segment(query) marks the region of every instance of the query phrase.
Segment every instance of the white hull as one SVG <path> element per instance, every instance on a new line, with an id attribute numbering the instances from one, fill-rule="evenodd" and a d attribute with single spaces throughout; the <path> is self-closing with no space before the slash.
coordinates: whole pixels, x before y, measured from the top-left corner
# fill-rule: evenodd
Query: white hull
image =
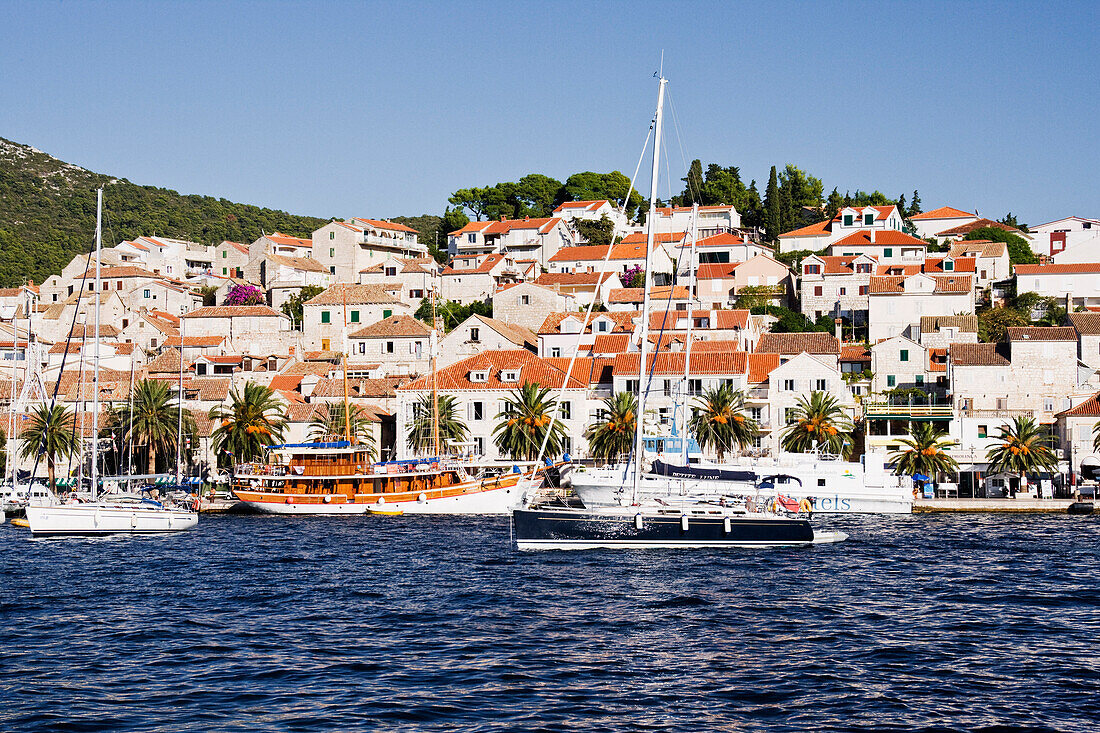
<path id="1" fill-rule="evenodd" d="M 167 508 L 143 507 L 139 505 L 105 503 L 65 504 L 42 506 L 29 505 L 25 512 L 33 536 L 91 536 L 121 534 L 156 534 L 181 531 L 194 527 L 198 521 L 198 514 L 194 512 Z"/>
<path id="2" fill-rule="evenodd" d="M 242 501 L 247 507 L 263 513 L 285 515 L 310 515 L 319 516 L 362 515 L 374 510 L 422 515 L 507 515 L 519 504 L 520 490 L 514 486 L 438 498 L 428 498 L 424 501 L 387 501 L 380 504 L 376 501 L 359 501 L 352 503 L 324 503 L 295 501 L 295 495 L 271 494 L 272 501 Z"/>
<path id="3" fill-rule="evenodd" d="M 774 499 L 779 495 L 799 501 L 806 500 L 814 513 L 833 514 L 908 514 L 912 512 L 913 498 L 910 490 L 899 485 L 867 486 L 857 472 L 839 473 L 835 470 L 819 473 L 812 470 L 797 471 L 803 483 L 784 483 L 772 488 L 759 488 L 748 482 L 675 478 L 646 474 L 639 483 L 637 499 L 643 502 L 658 500 L 674 505 L 679 503 L 718 502 L 724 497 L 752 497 L 758 500 Z M 629 505 L 632 497 L 632 474 L 625 477 L 621 470 L 596 469 L 575 472 L 573 476 L 573 490 L 588 509 Z M 826 486 L 817 486 L 819 477 L 826 481 Z"/>

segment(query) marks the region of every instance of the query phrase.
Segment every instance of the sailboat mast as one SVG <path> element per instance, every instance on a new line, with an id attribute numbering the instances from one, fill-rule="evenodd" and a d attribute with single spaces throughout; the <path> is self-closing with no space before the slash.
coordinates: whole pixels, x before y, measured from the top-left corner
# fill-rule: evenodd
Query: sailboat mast
<path id="1" fill-rule="evenodd" d="M 100 316 L 101 268 L 102 229 L 102 211 L 103 187 L 97 189 L 96 244 L 96 261 L 94 295 L 94 324 L 93 391 L 92 439 L 91 492 L 93 498 L 98 496 L 98 423 L 99 401 L 99 373 L 100 357 L 99 350 Z M 85 327 L 85 341 L 87 336 Z"/>
<path id="2" fill-rule="evenodd" d="M 688 413 L 690 362 L 692 343 L 692 330 L 694 318 L 696 279 L 696 246 L 697 234 L 698 202 L 694 202 L 692 209 L 691 242 L 689 265 L 689 274 L 688 291 L 689 295 L 685 350 L 683 385 L 684 400 L 680 430 L 681 442 L 681 465 L 688 465 Z"/>
<path id="3" fill-rule="evenodd" d="M 342 344 L 342 359 L 344 410 L 345 430 L 345 439 L 349 444 L 351 443 L 349 395 L 347 369 L 347 353 L 349 346 L 347 327 L 347 285 L 343 289 L 343 321 Z"/>
<path id="4" fill-rule="evenodd" d="M 439 458 L 440 454 L 439 445 L 439 426 L 440 418 L 438 396 L 437 365 L 438 335 L 436 309 L 436 290 L 433 286 L 431 299 L 432 307 L 431 358 L 432 386 L 432 447 L 433 457 Z"/>
<path id="5" fill-rule="evenodd" d="M 186 322 L 181 317 L 180 322 L 180 364 L 179 371 L 177 413 L 178 413 L 177 424 L 176 467 L 176 486 L 181 485 L 182 473 L 182 404 L 184 396 L 183 386 L 184 366 L 183 349 L 185 341 L 185 328 Z"/>
<path id="6" fill-rule="evenodd" d="M 641 335 L 635 442 L 635 462 L 632 487 L 632 504 L 637 502 L 638 486 L 643 464 L 645 397 L 646 392 L 647 360 L 649 325 L 648 318 L 652 280 L 651 263 L 651 254 L 654 246 L 656 210 L 663 115 L 663 104 L 667 80 L 659 76 L 659 88 L 657 105 L 654 123 L 654 143 L 652 161 L 649 211 L 646 222 L 647 236 L 643 290 L 643 306 L 641 316 Z"/>

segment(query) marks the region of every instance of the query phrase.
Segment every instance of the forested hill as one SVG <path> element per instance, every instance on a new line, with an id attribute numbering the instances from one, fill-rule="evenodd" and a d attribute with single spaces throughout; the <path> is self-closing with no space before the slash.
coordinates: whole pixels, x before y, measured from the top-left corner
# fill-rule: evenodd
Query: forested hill
<path id="1" fill-rule="evenodd" d="M 40 282 L 51 274 L 57 273 L 78 253 L 89 251 L 94 245 L 96 187 L 105 185 L 105 210 L 104 243 L 107 247 L 138 236 L 158 235 L 210 244 L 226 240 L 252 242 L 267 230 L 305 237 L 328 220 L 197 195 L 183 195 L 168 189 L 140 185 L 70 165 L 36 149 L 0 138 L 0 286 L 13 286 L 28 278 Z"/>

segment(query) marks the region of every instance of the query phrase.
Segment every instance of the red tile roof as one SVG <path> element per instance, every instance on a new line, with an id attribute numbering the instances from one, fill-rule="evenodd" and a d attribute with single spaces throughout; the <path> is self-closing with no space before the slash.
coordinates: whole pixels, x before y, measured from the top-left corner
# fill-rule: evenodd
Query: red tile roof
<path id="1" fill-rule="evenodd" d="M 869 349 L 861 344 L 842 344 L 840 351 L 839 360 L 843 362 L 865 362 L 869 363 L 871 360 L 871 353 Z"/>
<path id="2" fill-rule="evenodd" d="M 312 248 L 312 240 L 310 239 L 292 237 L 275 231 L 272 235 L 265 235 L 267 239 L 279 245 Z"/>
<path id="3" fill-rule="evenodd" d="M 708 263 L 700 264 L 697 269 L 696 276 L 697 280 L 727 279 L 733 277 L 735 269 L 742 263 L 734 262 L 732 263 Z"/>
<path id="4" fill-rule="evenodd" d="M 925 241 L 900 231 L 876 229 L 872 243 L 870 230 L 863 230 L 855 231 L 832 243 L 830 247 L 857 246 L 896 246 L 911 245 L 928 246 Z"/>
<path id="5" fill-rule="evenodd" d="M 471 222 L 460 229 L 449 233 L 449 237 L 469 232 L 481 232 L 486 235 L 492 235 L 505 234 L 513 230 L 525 230 L 534 229 L 544 233 L 554 228 L 561 220 L 555 217 L 545 218 L 508 219 L 497 221 Z"/>
<path id="6" fill-rule="evenodd" d="M 1009 366 L 1010 362 L 1004 355 L 1002 345 L 989 343 L 956 343 L 950 345 L 948 354 L 952 364 L 956 366 Z"/>
<path id="7" fill-rule="evenodd" d="M 951 228 L 937 233 L 937 237 L 961 236 L 977 229 L 986 228 L 993 228 L 1018 234 L 1023 233 L 1019 229 L 985 218 L 976 221 Z"/>
<path id="8" fill-rule="evenodd" d="M 476 268 L 460 269 L 448 266 L 442 272 L 443 275 L 459 274 L 473 274 L 478 273 L 482 274 L 491 272 L 494 267 L 506 259 L 503 254 L 489 254 Z"/>
<path id="9" fill-rule="evenodd" d="M 756 348 L 756 353 L 772 353 L 786 355 L 796 355 L 802 353 L 839 355 L 840 351 L 839 342 L 833 334 L 822 332 L 812 332 L 808 333 L 766 333 L 762 334 Z"/>
<path id="10" fill-rule="evenodd" d="M 1100 417 L 1100 393 L 1096 393 L 1078 405 L 1067 410 L 1057 413 L 1056 417 Z"/>
<path id="11" fill-rule="evenodd" d="M 1073 327 L 1078 333 L 1088 335 L 1100 335 L 1100 313 L 1094 312 L 1081 312 L 1079 313 L 1070 313 L 1069 318 Z"/>
<path id="12" fill-rule="evenodd" d="M 431 330 L 417 319 L 406 315 L 399 315 L 390 317 L 369 325 L 353 333 L 348 337 L 358 339 L 396 337 L 425 337 L 430 336 Z"/>
<path id="13" fill-rule="evenodd" d="M 606 282 L 613 277 L 617 277 L 617 273 L 572 273 L 544 273 L 532 282 L 545 287 L 564 286 L 595 285 L 599 282 Z"/>
<path id="14" fill-rule="evenodd" d="M 974 218 L 976 215 L 969 212 L 951 207 L 945 206 L 933 210 L 917 214 L 909 217 L 910 220 L 917 221 L 931 219 L 966 218 Z"/>
<path id="15" fill-rule="evenodd" d="M 583 209 L 589 211 L 595 211 L 605 204 L 610 205 L 610 202 L 606 200 L 594 200 L 590 201 L 579 201 L 565 202 L 559 205 L 553 212 L 558 213 L 568 209 Z"/>
<path id="16" fill-rule="evenodd" d="M 678 285 L 676 286 L 653 286 L 650 291 L 651 303 L 655 304 L 659 301 L 676 300 L 686 300 L 690 298 L 690 294 L 685 286 Z M 608 297 L 608 303 L 642 303 L 644 296 L 644 288 L 617 288 L 611 290 Z"/>
<path id="17" fill-rule="evenodd" d="M 822 236 L 830 232 L 830 221 L 822 221 L 784 233 L 779 235 L 780 238 L 807 237 L 813 237 Z"/>
<path id="18" fill-rule="evenodd" d="M 382 220 L 378 220 L 356 217 L 351 221 L 364 223 L 374 228 L 401 232 L 418 234 L 417 230 L 401 224 Z"/>
<path id="19" fill-rule="evenodd" d="M 595 262 L 602 261 L 607 254 L 607 247 L 599 245 L 583 245 L 581 246 L 563 247 L 548 260 L 552 262 L 568 262 L 572 261 Z M 613 245 L 610 260 L 616 260 L 633 259 L 644 260 L 646 255 L 646 244 L 644 240 L 639 243 L 629 243 L 625 242 Z"/>
<path id="20" fill-rule="evenodd" d="M 613 333 L 611 334 L 596 334 L 590 350 L 593 355 L 612 355 L 624 352 L 628 349 L 630 341 L 630 333 Z"/>
<path id="21" fill-rule="evenodd" d="M 1006 329 L 1009 342 L 1022 341 L 1060 341 L 1077 342 L 1077 334 L 1076 329 L 1068 327 L 1010 327 Z"/>
<path id="22" fill-rule="evenodd" d="M 682 243 L 688 240 L 688 233 L 684 232 L 655 232 L 654 237 L 655 243 L 665 243 L 669 244 Z M 646 231 L 640 232 L 632 232 L 622 239 L 623 244 L 634 244 L 645 245 L 648 240 L 648 235 Z"/>
<path id="23" fill-rule="evenodd" d="M 182 345 L 186 347 L 219 347 L 225 340 L 225 336 L 189 336 L 182 339 Z M 177 336 L 170 336 L 164 343 L 164 347 L 177 347 L 181 346 L 181 337 Z"/>
<path id="24" fill-rule="evenodd" d="M 1014 265 L 1015 274 L 1034 275 L 1081 274 L 1100 274 L 1100 263 L 1069 263 L 1061 264 L 1052 263 L 1037 265 Z"/>
<path id="25" fill-rule="evenodd" d="M 270 384 L 270 388 L 278 390 L 296 390 L 300 384 L 304 375 L 294 375 L 280 374 L 273 377 Z"/>
<path id="26" fill-rule="evenodd" d="M 972 275 L 949 276 L 945 275 L 925 275 L 935 280 L 935 286 L 934 293 L 939 294 L 951 293 L 955 294 L 969 292 L 973 287 Z M 870 278 L 869 289 L 869 294 L 903 294 L 906 276 L 875 276 Z"/>
<path id="27" fill-rule="evenodd" d="M 537 383 L 546 387 L 560 388 L 564 381 L 568 389 L 586 389 L 589 383 L 573 377 L 568 378 L 564 370 L 526 350 L 509 350 L 505 351 L 486 351 L 458 362 L 438 371 L 435 380 L 438 389 L 447 391 L 454 390 L 509 390 L 518 388 L 526 383 Z M 425 376 L 399 387 L 401 391 L 427 390 L 432 388 L 432 376 Z M 502 371 L 519 370 L 519 382 L 506 382 L 501 379 Z M 472 372 L 487 372 L 487 380 L 474 382 L 470 378 Z"/>
<path id="28" fill-rule="evenodd" d="M 634 328 L 633 320 L 641 315 L 639 311 L 611 311 L 591 314 L 585 332 L 589 333 L 593 332 L 593 323 L 599 318 L 610 318 L 614 323 L 612 333 L 620 332 L 631 333 Z M 560 324 L 566 319 L 571 317 L 576 319 L 580 324 L 585 322 L 585 313 L 549 313 L 537 332 L 540 334 L 561 333 Z"/>
<path id="29" fill-rule="evenodd" d="M 335 284 L 305 303 L 309 305 L 342 305 L 345 301 L 348 305 L 391 304 L 401 304 L 401 301 L 389 294 L 382 285 L 372 284 L 359 285 L 345 284 Z"/>
<path id="30" fill-rule="evenodd" d="M 746 373 L 747 361 L 745 352 L 699 352 L 693 349 L 690 360 L 689 375 L 734 375 Z M 670 375 L 682 375 L 684 371 L 686 352 L 665 352 L 647 354 L 647 370 L 655 374 Z M 637 375 L 639 370 L 640 354 L 636 352 L 618 354 L 613 360 L 613 373 L 618 376 L 626 376 Z"/>

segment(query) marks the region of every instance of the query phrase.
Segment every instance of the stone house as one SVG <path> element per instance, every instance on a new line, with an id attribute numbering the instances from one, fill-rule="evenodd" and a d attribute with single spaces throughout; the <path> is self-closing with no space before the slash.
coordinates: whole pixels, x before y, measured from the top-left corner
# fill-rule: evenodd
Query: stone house
<path id="1" fill-rule="evenodd" d="M 871 343 L 902 333 L 915 324 L 919 324 L 922 317 L 928 315 L 950 315 L 975 313 L 975 297 L 972 275 L 929 275 L 919 273 L 911 275 L 874 276 L 870 279 L 868 305 L 869 339 Z"/>
<path id="2" fill-rule="evenodd" d="M 586 312 L 549 313 L 537 331 L 537 353 L 544 357 L 571 357 L 577 352 L 584 354 L 591 352 L 598 337 L 621 334 L 629 337 L 627 341 L 637 341 L 640 333 L 640 312 L 616 311 L 592 313 L 586 322 Z"/>
<path id="3" fill-rule="evenodd" d="M 431 331 L 426 325 L 409 315 L 396 315 L 366 326 L 349 334 L 349 362 L 362 363 L 379 363 L 383 374 L 388 375 L 413 375 L 425 373 L 430 369 L 431 357 L 430 351 Z"/>
<path id="4" fill-rule="evenodd" d="M 799 398 L 808 399 L 813 392 L 825 392 L 835 397 L 849 417 L 854 417 L 857 409 L 853 396 L 848 388 L 838 367 L 836 359 L 827 354 L 814 355 L 804 352 L 783 359 L 768 375 L 767 399 L 768 430 L 764 436 L 761 446 L 774 454 L 780 452 L 783 434 L 794 421 Z"/>
<path id="5" fill-rule="evenodd" d="M 303 336 L 306 347 L 311 350 L 332 351 L 341 351 L 344 335 L 365 325 L 383 320 L 395 315 L 411 315 L 413 309 L 389 293 L 380 285 L 355 285 L 337 283 L 303 304 Z M 345 333 L 345 310 L 347 321 Z"/>
<path id="6" fill-rule="evenodd" d="M 534 260 L 545 269 L 548 261 L 562 248 L 575 244 L 573 231 L 562 219 L 555 217 L 491 221 L 474 221 L 448 235 L 448 253 L 452 260 L 470 255 L 505 254 L 517 260 Z"/>
<path id="7" fill-rule="evenodd" d="M 249 257 L 249 245 L 225 240 L 213 247 L 213 258 L 212 273 L 224 277 L 231 277 L 244 278 L 244 270 L 248 263 Z"/>
<path id="8" fill-rule="evenodd" d="M 1020 265 L 1014 265 L 1018 293 L 1031 291 L 1043 296 L 1058 298 L 1072 306 L 1067 310 L 1074 310 L 1078 307 L 1100 307 L 1100 261 L 1091 263 Z"/>
<path id="9" fill-rule="evenodd" d="M 405 258 L 418 259 L 427 257 L 427 244 L 419 242 L 419 233 L 410 227 L 389 221 L 360 218 L 354 218 L 344 221 L 332 221 L 316 230 L 311 235 L 313 257 L 334 275 L 334 282 L 356 283 L 358 273 L 394 258 Z"/>
<path id="10" fill-rule="evenodd" d="M 358 283 L 380 285 L 411 308 L 415 310 L 424 298 L 429 297 L 443 268 L 431 257 L 407 258 L 392 256 L 375 265 L 365 268 L 359 272 Z"/>
<path id="11" fill-rule="evenodd" d="M 1100 465 L 1100 455 L 1094 450 L 1095 427 L 1100 421 L 1100 393 L 1094 393 L 1070 408 L 1055 414 L 1055 432 L 1071 471 L 1080 476 L 1084 459 L 1091 458 L 1092 465 Z"/>
<path id="12" fill-rule="evenodd" d="M 1011 265 L 1006 243 L 1001 242 L 983 241 L 971 241 L 963 240 L 950 245 L 948 256 L 952 258 L 971 257 L 975 259 L 976 286 L 980 289 L 988 287 L 994 283 L 1012 277 Z"/>
<path id="13" fill-rule="evenodd" d="M 830 244 L 826 253 L 833 256 L 854 256 L 862 254 L 874 256 L 880 265 L 901 265 L 922 263 L 927 258 L 927 243 L 901 231 L 889 230 L 880 230 L 872 228 L 854 232 Z"/>
<path id="14" fill-rule="evenodd" d="M 801 312 L 809 319 L 815 321 L 823 315 L 847 319 L 855 326 L 867 325 L 869 302 L 869 285 L 878 263 L 874 256 L 865 254 L 842 256 L 825 256 L 816 254 L 805 257 L 799 265 L 801 276 Z"/>
<path id="15" fill-rule="evenodd" d="M 598 303 L 606 303 L 611 291 L 624 286 L 618 273 L 613 272 L 603 273 L 543 273 L 534 280 L 535 284 L 542 286 L 564 295 L 573 296 L 576 300 L 577 309 L 586 309 L 594 300 Z"/>
<path id="16" fill-rule="evenodd" d="M 1100 313 L 1094 312 L 1075 312 L 1068 315 L 1071 324 L 1077 335 L 1078 345 L 1078 360 L 1093 370 L 1100 370 Z"/>
<path id="17" fill-rule="evenodd" d="M 607 248 L 603 246 L 588 245 L 563 248 L 548 259 L 547 268 L 550 273 L 569 273 L 573 274 L 602 272 L 622 274 L 634 268 L 645 268 L 646 240 L 644 235 L 632 235 L 634 239 L 628 238 L 612 246 L 610 257 L 605 265 L 604 259 L 607 254 Z M 683 235 L 662 233 L 656 240 L 656 244 L 651 256 L 651 263 L 655 284 L 668 284 L 674 269 L 672 260 L 664 246 Z"/>
<path id="18" fill-rule="evenodd" d="M 911 336 L 923 346 L 928 348 L 945 349 L 952 343 L 978 343 L 978 319 L 976 315 L 948 315 L 946 316 L 922 316 L 917 330 L 910 329 Z"/>
<path id="19" fill-rule="evenodd" d="M 501 284 L 521 281 L 523 276 L 515 261 L 501 254 L 490 254 L 482 256 L 469 255 L 454 259 L 452 265 L 443 269 L 440 278 L 440 291 L 442 299 L 467 304 L 477 302 L 488 302 Z"/>
<path id="20" fill-rule="evenodd" d="M 893 389 L 920 389 L 931 393 L 935 385 L 928 368 L 929 360 L 928 350 L 918 342 L 903 335 L 897 335 L 878 342 L 871 347 L 872 394 L 882 395 Z"/>
<path id="21" fill-rule="evenodd" d="M 539 340 L 533 332 L 520 325 L 508 323 L 502 320 L 474 314 L 440 339 L 439 348 L 438 365 L 443 366 L 451 364 L 484 351 L 525 349 L 537 353 Z"/>
<path id="22" fill-rule="evenodd" d="M 756 346 L 756 353 L 774 353 L 780 355 L 780 362 L 784 363 L 803 353 L 808 354 L 820 362 L 839 371 L 840 341 L 836 335 L 822 332 L 813 332 L 809 333 L 762 333 Z"/>
<path id="23" fill-rule="evenodd" d="M 548 313 L 574 311 L 578 309 L 577 298 L 571 294 L 560 292 L 533 282 L 505 283 L 494 292 L 492 302 L 494 318 L 535 331 L 542 325 Z"/>

